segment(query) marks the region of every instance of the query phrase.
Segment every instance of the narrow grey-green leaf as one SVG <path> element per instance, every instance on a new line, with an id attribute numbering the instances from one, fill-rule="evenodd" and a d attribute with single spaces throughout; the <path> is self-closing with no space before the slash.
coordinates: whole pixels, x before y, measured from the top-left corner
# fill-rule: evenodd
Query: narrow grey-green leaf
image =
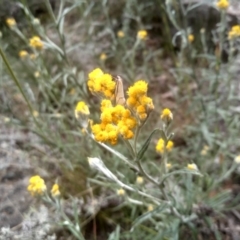
<path id="1" fill-rule="evenodd" d="M 147 212 L 139 217 L 133 222 L 133 227 L 132 225 L 131 231 L 133 231 L 135 227 L 139 225 L 145 221 L 146 221 L 151 218 L 152 218 L 154 214 L 161 212 L 170 206 L 167 205 L 169 204 L 164 203 L 160 205 L 153 210 L 154 211 Z"/>
<path id="2" fill-rule="evenodd" d="M 109 236 L 108 240 L 120 240 L 120 227 L 118 224 L 114 232 L 112 232 Z"/>
<path id="3" fill-rule="evenodd" d="M 138 152 L 137 157 L 138 160 L 141 160 L 143 156 L 146 151 L 147 150 L 152 138 L 154 133 L 158 131 L 161 132 L 163 131 L 160 129 L 156 129 L 152 131 L 152 132 L 147 139 L 143 145 L 140 151 Z"/>

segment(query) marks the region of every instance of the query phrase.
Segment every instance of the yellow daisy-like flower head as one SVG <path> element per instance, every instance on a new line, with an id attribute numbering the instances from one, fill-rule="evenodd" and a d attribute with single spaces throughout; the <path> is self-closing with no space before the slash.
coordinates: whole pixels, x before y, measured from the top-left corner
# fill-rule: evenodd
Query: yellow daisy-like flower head
<path id="1" fill-rule="evenodd" d="M 80 120 L 80 123 L 82 127 L 86 129 L 88 126 L 89 121 L 88 120 L 90 119 L 88 119 L 90 112 L 88 107 L 85 102 L 81 101 L 80 100 L 77 104 L 77 105 L 75 109 L 75 117 Z"/>
<path id="2" fill-rule="evenodd" d="M 194 35 L 193 34 L 189 34 L 188 37 L 188 42 L 191 43 L 194 41 Z"/>
<path id="3" fill-rule="evenodd" d="M 148 86 L 147 82 L 143 81 L 144 80 L 140 80 L 136 82 L 135 82 L 133 86 L 129 87 L 127 94 L 130 96 L 128 97 L 135 97 L 140 96 L 138 97 L 145 95 L 147 92 Z"/>
<path id="4" fill-rule="evenodd" d="M 216 5 L 220 10 L 226 10 L 229 6 L 229 1 L 227 0 L 218 0 L 218 3 L 217 1 Z"/>
<path id="5" fill-rule="evenodd" d="M 147 118 L 150 113 L 154 108 L 154 106 L 151 98 L 149 97 L 147 97 L 148 83 L 146 81 L 142 80 L 137 80 L 139 81 L 135 82 L 133 86 L 130 86 L 127 92 L 128 96 L 127 101 L 127 105 L 135 114 L 140 121 L 140 123 L 143 123 Z"/>
<path id="6" fill-rule="evenodd" d="M 148 34 L 146 30 L 139 30 L 137 34 L 137 38 L 141 40 L 145 40 L 147 38 Z"/>
<path id="7" fill-rule="evenodd" d="M 90 113 L 89 109 L 85 102 L 83 101 L 79 101 L 76 106 L 75 111 L 75 116 L 77 119 L 81 117 L 83 115 L 87 115 L 87 117 Z"/>
<path id="8" fill-rule="evenodd" d="M 51 192 L 52 196 L 55 197 L 59 196 L 60 195 L 59 186 L 58 184 L 54 184 L 52 187 Z"/>
<path id="9" fill-rule="evenodd" d="M 116 83 L 110 74 L 102 73 L 104 72 L 100 69 L 98 68 L 89 73 L 89 79 L 87 85 L 88 83 L 89 90 L 93 93 L 101 96 L 102 98 L 103 96 L 109 99 L 113 99 L 111 98 L 115 95 L 114 94 Z"/>
<path id="10" fill-rule="evenodd" d="M 160 117 L 164 123 L 168 125 L 173 119 L 173 115 L 171 111 L 169 110 L 171 109 L 165 108 L 162 112 Z"/>
<path id="11" fill-rule="evenodd" d="M 134 129 L 137 123 L 136 119 L 133 117 L 130 110 L 121 105 L 119 105 L 113 106 L 110 100 L 106 99 L 104 99 L 101 103 L 101 123 L 99 124 L 95 124 L 91 126 L 91 129 L 96 141 L 103 142 L 108 142 L 113 145 L 117 144 L 118 140 L 118 137 L 121 136 L 125 139 L 130 139 L 134 137 L 133 127 Z"/>
<path id="12" fill-rule="evenodd" d="M 12 28 L 16 26 L 16 22 L 14 18 L 8 18 L 6 19 L 6 23 L 10 29 L 11 28 Z"/>
<path id="13" fill-rule="evenodd" d="M 160 153 L 164 153 L 165 145 L 164 140 L 161 138 L 160 138 L 157 143 L 156 147 L 156 151 Z"/>
<path id="14" fill-rule="evenodd" d="M 102 70 L 99 68 L 94 69 L 92 72 L 90 72 L 88 76 L 89 78 L 89 80 L 94 80 L 100 77 L 104 74 Z"/>
<path id="15" fill-rule="evenodd" d="M 24 50 L 21 50 L 19 53 L 19 57 L 22 59 L 26 59 L 28 55 L 28 52 Z"/>
<path id="16" fill-rule="evenodd" d="M 112 107 L 112 102 L 111 101 L 107 99 L 103 99 L 101 103 L 101 111 L 103 112 L 105 108 L 112 108 L 113 106 Z"/>
<path id="17" fill-rule="evenodd" d="M 173 141 L 168 141 L 166 148 L 167 151 L 171 151 L 174 146 L 174 145 Z"/>
<path id="18" fill-rule="evenodd" d="M 46 186 L 44 180 L 38 175 L 34 175 L 36 176 L 31 177 L 29 181 L 29 185 L 28 185 L 27 189 L 31 194 L 31 195 L 35 196 L 38 195 L 42 195 L 46 190 Z"/>
<path id="19" fill-rule="evenodd" d="M 228 39 L 230 40 L 236 38 L 240 36 L 240 25 L 236 25 L 232 27 L 228 34 Z"/>
<path id="20" fill-rule="evenodd" d="M 39 39 L 41 38 L 37 36 L 33 36 L 33 37 L 29 39 L 29 45 L 33 48 L 40 50 L 42 50 L 44 45 L 41 39 Z"/>
<path id="21" fill-rule="evenodd" d="M 102 123 L 103 123 L 107 124 L 112 122 L 113 118 L 112 113 L 112 108 L 105 108 L 101 115 L 101 119 Z"/>
<path id="22" fill-rule="evenodd" d="M 123 38 L 125 35 L 123 31 L 121 30 L 117 32 L 118 39 L 119 38 Z"/>

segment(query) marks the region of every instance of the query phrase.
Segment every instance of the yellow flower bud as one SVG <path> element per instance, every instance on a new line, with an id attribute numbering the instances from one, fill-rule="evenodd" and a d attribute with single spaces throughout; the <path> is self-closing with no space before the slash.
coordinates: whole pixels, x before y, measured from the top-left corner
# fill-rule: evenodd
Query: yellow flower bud
<path id="1" fill-rule="evenodd" d="M 122 196 L 126 195 L 125 194 L 125 190 L 121 188 L 122 189 L 118 189 L 117 191 L 117 195 Z"/>
<path id="2" fill-rule="evenodd" d="M 104 53 L 103 52 L 100 56 L 100 60 L 104 61 L 105 60 L 107 59 L 107 55 Z"/>
<path id="3" fill-rule="evenodd" d="M 117 32 L 118 39 L 119 38 L 123 38 L 125 36 L 124 32 L 120 30 L 120 31 Z"/>
<path id="4" fill-rule="evenodd" d="M 234 161 L 238 164 L 240 163 L 240 155 L 239 155 L 235 157 Z"/>
<path id="5" fill-rule="evenodd" d="M 217 7 L 222 10 L 226 10 L 229 6 L 229 1 L 227 0 L 219 0 L 216 4 Z"/>
<path id="6" fill-rule="evenodd" d="M 6 22 L 9 28 L 12 28 L 16 26 L 16 22 L 14 18 L 8 18 L 7 17 Z"/>
<path id="7" fill-rule="evenodd" d="M 75 116 L 78 120 L 79 116 L 80 115 L 88 115 L 90 114 L 88 106 L 84 103 L 86 102 L 80 101 L 77 103 L 77 105 L 75 109 Z"/>
<path id="8" fill-rule="evenodd" d="M 161 119 L 167 124 L 169 124 L 173 119 L 173 115 L 171 111 L 167 108 L 166 108 L 162 111 L 161 115 Z"/>
<path id="9" fill-rule="evenodd" d="M 44 45 L 41 39 L 39 39 L 41 38 L 37 36 L 33 36 L 33 37 L 29 39 L 29 45 L 33 48 L 40 50 L 42 50 Z"/>
<path id="10" fill-rule="evenodd" d="M 166 165 L 167 169 L 169 169 L 173 166 L 172 165 L 171 163 L 167 163 Z"/>
<path id="11" fill-rule="evenodd" d="M 154 206 L 151 204 L 150 203 L 147 207 L 147 211 L 149 211 L 149 212 L 154 210 Z"/>
<path id="12" fill-rule="evenodd" d="M 52 187 L 51 192 L 52 196 L 55 197 L 60 195 L 59 186 L 58 184 L 54 184 Z"/>
<path id="13" fill-rule="evenodd" d="M 188 37 L 188 42 L 191 43 L 194 41 L 194 35 L 193 34 L 189 34 Z"/>
<path id="14" fill-rule="evenodd" d="M 28 52 L 24 50 L 21 50 L 19 53 L 19 57 L 22 59 L 24 59 L 28 56 Z"/>
<path id="15" fill-rule="evenodd" d="M 139 30 L 137 34 L 137 38 L 143 40 L 145 40 L 146 39 L 148 34 L 146 30 Z"/>
<path id="16" fill-rule="evenodd" d="M 139 176 L 138 176 L 136 180 L 136 183 L 140 185 L 143 184 L 144 180 L 143 177 Z"/>
<path id="17" fill-rule="evenodd" d="M 192 163 L 193 164 L 188 164 L 187 167 L 187 169 L 192 170 L 196 170 L 194 171 L 198 170 L 198 168 L 196 164 Z"/>

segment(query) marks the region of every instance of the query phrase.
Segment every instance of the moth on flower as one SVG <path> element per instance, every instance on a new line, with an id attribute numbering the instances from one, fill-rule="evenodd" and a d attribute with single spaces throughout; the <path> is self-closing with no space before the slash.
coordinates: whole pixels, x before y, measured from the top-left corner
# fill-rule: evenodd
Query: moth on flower
<path id="1" fill-rule="evenodd" d="M 122 105 L 124 106 L 126 102 L 124 94 L 123 82 L 121 77 L 120 76 L 115 76 L 117 77 L 114 77 L 115 82 L 116 81 L 115 93 L 115 97 L 114 95 L 115 99 L 116 105 Z"/>

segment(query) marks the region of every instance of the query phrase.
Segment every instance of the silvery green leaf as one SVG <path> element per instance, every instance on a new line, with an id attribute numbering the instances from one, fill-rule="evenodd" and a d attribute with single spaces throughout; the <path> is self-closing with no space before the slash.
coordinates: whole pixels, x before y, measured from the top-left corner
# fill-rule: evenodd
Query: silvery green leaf
<path id="1" fill-rule="evenodd" d="M 154 214 L 161 212 L 167 208 L 169 208 L 169 205 L 165 203 L 163 203 L 158 206 L 152 211 L 147 212 L 136 219 L 133 223 L 133 225 L 130 231 L 132 232 L 136 226 L 137 226 L 145 221 L 146 221 L 151 218 L 152 218 Z"/>
<path id="2" fill-rule="evenodd" d="M 137 157 L 138 160 L 141 160 L 143 156 L 146 151 L 147 150 L 152 138 L 153 134 L 158 131 L 160 132 L 163 130 L 157 129 L 153 130 L 152 132 L 147 139 L 143 145 L 140 151 L 138 152 Z"/>
<path id="3" fill-rule="evenodd" d="M 109 236 L 108 240 L 119 240 L 120 238 L 120 227 L 118 224 L 116 228 L 114 231 L 115 232 L 112 232 Z"/>
<path id="4" fill-rule="evenodd" d="M 105 176 L 114 181 L 118 181 L 117 177 L 107 168 L 101 159 L 97 158 L 88 158 L 88 160 L 90 167 L 97 170 L 105 175 Z"/>

